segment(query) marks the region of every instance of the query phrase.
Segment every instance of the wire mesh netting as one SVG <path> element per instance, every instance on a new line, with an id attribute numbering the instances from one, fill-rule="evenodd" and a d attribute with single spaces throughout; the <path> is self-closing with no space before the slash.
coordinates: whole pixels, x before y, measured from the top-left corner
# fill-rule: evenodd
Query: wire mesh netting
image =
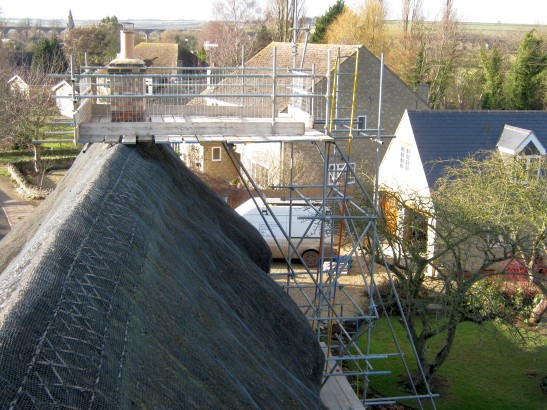
<path id="1" fill-rule="evenodd" d="M 96 145 L 81 154 L 61 184 L 32 217 L 1 241 L 0 274 L 0 407 L 8 409 L 199 408 L 322 408 L 319 396 L 323 354 L 304 316 L 290 299 L 265 273 L 269 268 L 270 252 L 257 232 L 183 166 L 168 147 L 141 144 L 136 147 Z"/>

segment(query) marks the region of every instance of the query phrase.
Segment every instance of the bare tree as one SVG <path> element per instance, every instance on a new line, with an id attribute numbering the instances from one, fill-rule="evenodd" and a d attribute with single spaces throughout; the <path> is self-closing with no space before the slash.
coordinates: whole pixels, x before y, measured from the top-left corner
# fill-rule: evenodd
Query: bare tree
<path id="1" fill-rule="evenodd" d="M 495 246 L 497 250 L 507 250 L 514 271 L 520 273 L 522 281 L 528 281 L 539 289 L 543 296 L 532 313 L 530 319 L 531 324 L 537 324 L 547 308 L 547 277 L 540 272 L 545 266 L 547 255 L 547 189 L 545 168 L 547 161 L 547 156 L 515 156 L 503 155 L 496 152 L 488 155 L 468 158 L 455 164 L 447 169 L 444 176 L 438 183 L 437 191 L 443 199 L 445 208 L 450 209 L 465 209 L 466 217 L 494 231 L 497 236 L 490 236 L 490 244 Z"/>
<path id="2" fill-rule="evenodd" d="M 402 0 L 402 12 L 403 32 L 405 36 L 409 34 L 412 30 L 415 22 L 419 22 L 423 20 L 422 11 L 422 0 Z"/>
<path id="3" fill-rule="evenodd" d="M 43 132 L 53 116 L 58 115 L 58 108 L 51 96 L 51 87 L 55 80 L 47 77 L 45 73 L 39 71 L 19 72 L 8 70 L 0 70 L 0 146 L 12 148 L 33 148 L 35 152 L 35 172 L 39 173 L 41 169 L 39 146 L 33 145 L 32 140 L 43 139 Z M 7 84 L 8 79 L 14 76 L 17 73 L 26 83 L 27 87 L 12 87 Z"/>
<path id="4" fill-rule="evenodd" d="M 422 0 L 402 0 L 401 15 L 402 15 L 400 31 L 394 31 L 389 40 L 389 46 L 385 50 L 385 60 L 391 69 L 408 84 L 416 91 L 418 86 L 425 78 L 423 67 L 425 52 L 425 40 L 426 26 L 424 22 L 422 10 Z"/>
<path id="5" fill-rule="evenodd" d="M 255 21 L 260 17 L 261 10 L 256 0 L 216 0 L 213 4 L 213 16 L 215 20 L 224 21 L 235 23 L 247 23 Z"/>
<path id="6" fill-rule="evenodd" d="M 437 109 L 456 108 L 450 106 L 450 102 L 446 99 L 446 93 L 454 79 L 453 76 L 458 65 L 461 52 L 458 47 L 461 29 L 461 25 L 457 19 L 455 10 L 453 0 L 445 0 L 440 23 L 432 33 L 430 38 L 427 41 L 426 52 L 428 71 L 428 81 L 430 85 L 429 103 L 432 109 Z"/>
<path id="7" fill-rule="evenodd" d="M 267 5 L 266 18 L 273 40 L 283 42 L 288 42 L 293 40 L 294 33 L 293 32 L 295 17 L 297 22 L 301 22 L 304 17 L 306 8 L 305 0 L 269 0 Z"/>
<path id="8" fill-rule="evenodd" d="M 430 379 L 449 356 L 459 323 L 465 320 L 480 322 L 496 318 L 522 332 L 523 328 L 517 328 L 524 312 L 504 303 L 498 283 L 491 279 L 497 277 L 504 279 L 515 271 L 508 268 L 517 265 L 524 281 L 535 285 L 543 296 L 531 319 L 537 322 L 545 310 L 546 277 L 539 272 L 539 262 L 546 254 L 547 216 L 547 188 L 538 162 L 535 167 L 530 165 L 526 158 L 503 156 L 496 152 L 465 159 L 445 168 L 445 172 L 429 198 L 417 193 L 385 190 L 381 196 L 379 213 L 378 236 L 383 245 L 380 251 L 371 240 L 365 244 L 365 251 L 375 255 L 376 261 L 387 266 L 397 279 L 399 294 L 409 326 L 410 336 L 416 347 L 424 375 L 417 374 L 417 383 Z M 437 276 L 427 276 L 433 271 Z M 524 333 L 515 332 L 520 338 Z M 434 339 L 436 348 L 431 347 Z"/>
<path id="9" fill-rule="evenodd" d="M 210 22 L 203 27 L 200 34 L 202 45 L 206 40 L 219 46 L 210 52 L 213 54 L 209 56 L 209 63 L 219 66 L 235 66 L 240 63 L 243 49 L 247 55 L 253 52 L 254 38 L 249 32 L 253 30 L 257 30 L 260 25 L 261 10 L 256 0 L 216 0 L 213 5 L 213 17 L 215 21 Z"/>
<path id="10" fill-rule="evenodd" d="M 8 66 L 10 65 L 8 57 L 9 53 L 8 47 L 6 45 L 3 41 L 0 41 L 0 73 L 7 69 Z M 3 11 L 0 7 L 0 29 L 0 33 L 3 33 L 3 30 L 7 23 L 5 19 L 3 13 Z M 0 34 L 0 38 L 2 38 L 4 34 Z"/>
<path id="11" fill-rule="evenodd" d="M 346 7 L 343 12 L 339 15 L 335 22 L 330 25 L 327 31 L 326 38 L 328 43 L 349 44 L 363 44 L 372 52 L 379 57 L 384 47 L 385 39 L 385 27 L 386 9 L 382 0 L 369 0 L 358 7 L 356 11 Z"/>
<path id="12" fill-rule="evenodd" d="M 0 8 L 0 29 L 3 29 L 6 25 L 7 23 L 4 15 L 3 10 L 4 9 Z"/>
<path id="13" fill-rule="evenodd" d="M 413 0 L 402 0 L 402 11 L 403 31 L 406 35 L 407 34 L 409 30 L 409 23 L 411 11 Z"/>

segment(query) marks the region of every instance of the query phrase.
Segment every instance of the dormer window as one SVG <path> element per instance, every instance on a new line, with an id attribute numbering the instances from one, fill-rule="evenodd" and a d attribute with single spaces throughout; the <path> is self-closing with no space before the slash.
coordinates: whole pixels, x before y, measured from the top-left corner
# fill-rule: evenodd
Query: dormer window
<path id="1" fill-rule="evenodd" d="M 503 131 L 497 144 L 497 147 L 500 152 L 511 155 L 537 155 L 541 156 L 546 154 L 546 150 L 534 133 L 533 131 L 520 128 L 508 125 L 505 125 Z"/>
<path id="2" fill-rule="evenodd" d="M 541 154 L 540 150 L 533 141 L 530 141 L 519 153 L 519 154 L 529 156 L 540 156 Z"/>
<path id="3" fill-rule="evenodd" d="M 508 125 L 505 125 L 497 145 L 498 150 L 502 153 L 516 157 L 523 167 L 519 174 L 515 176 L 515 180 L 527 181 L 530 178 L 538 178 L 545 175 L 546 171 L 546 167 L 545 160 L 546 150 L 534 133 L 533 131 L 520 128 Z"/>

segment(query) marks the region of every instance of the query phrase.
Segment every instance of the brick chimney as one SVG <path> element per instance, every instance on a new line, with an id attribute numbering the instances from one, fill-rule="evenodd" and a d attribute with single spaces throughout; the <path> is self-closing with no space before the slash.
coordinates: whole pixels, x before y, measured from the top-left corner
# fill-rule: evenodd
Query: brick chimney
<path id="1" fill-rule="evenodd" d="M 113 122 L 139 122 L 146 121 L 146 101 L 144 98 L 132 97 L 130 95 L 143 95 L 145 92 L 145 87 L 144 78 L 136 76 L 132 78 L 131 74 L 144 74 L 146 71 L 145 61 L 135 58 L 134 48 L 135 30 L 131 28 L 124 27 L 120 32 L 120 52 L 117 58 L 109 63 L 107 70 L 109 74 L 121 74 L 111 78 L 111 95 L 128 95 L 128 98 L 114 98 L 111 102 L 111 118 Z"/>

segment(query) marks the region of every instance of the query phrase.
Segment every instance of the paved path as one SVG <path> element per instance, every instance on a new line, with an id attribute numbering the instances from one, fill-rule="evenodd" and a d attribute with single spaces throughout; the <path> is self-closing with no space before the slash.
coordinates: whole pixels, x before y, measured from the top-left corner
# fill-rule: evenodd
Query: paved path
<path id="1" fill-rule="evenodd" d="M 39 203 L 36 201 L 28 200 L 19 195 L 13 185 L 10 179 L 4 175 L 0 175 L 0 239 L 1 239 L 20 222 L 31 214 Z"/>
<path id="2" fill-rule="evenodd" d="M 10 231 L 11 227 L 7 218 L 7 216 L 2 207 L 0 210 L 0 240 Z"/>

